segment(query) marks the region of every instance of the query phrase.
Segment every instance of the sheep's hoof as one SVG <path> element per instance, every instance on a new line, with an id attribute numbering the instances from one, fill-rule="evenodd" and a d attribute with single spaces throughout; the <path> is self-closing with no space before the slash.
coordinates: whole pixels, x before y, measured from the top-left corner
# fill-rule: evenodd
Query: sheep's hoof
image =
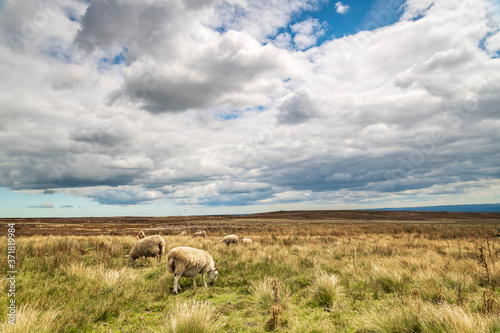
<path id="1" fill-rule="evenodd" d="M 177 291 L 173 291 L 173 294 L 178 295 L 178 292 Z"/>

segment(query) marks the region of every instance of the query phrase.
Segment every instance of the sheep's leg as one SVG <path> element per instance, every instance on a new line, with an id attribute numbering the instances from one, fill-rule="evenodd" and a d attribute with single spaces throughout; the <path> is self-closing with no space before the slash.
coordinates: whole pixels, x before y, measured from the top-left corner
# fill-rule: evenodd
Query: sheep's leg
<path id="1" fill-rule="evenodd" d="M 174 283 L 173 292 L 174 294 L 178 294 L 178 288 L 179 290 L 181 289 L 179 285 L 179 282 L 178 281 L 181 275 L 182 274 L 179 274 L 174 276 Z"/>
<path id="2" fill-rule="evenodd" d="M 180 277 L 182 276 L 182 273 L 178 275 L 177 282 L 177 288 L 178 290 L 182 290 L 182 288 L 180 286 L 179 282 L 178 282 Z"/>
<path id="3" fill-rule="evenodd" d="M 193 278 L 193 288 L 196 288 L 196 275 L 194 275 Z"/>
<path id="4" fill-rule="evenodd" d="M 205 275 L 203 272 L 202 277 L 203 283 L 206 288 L 207 286 L 205 279 Z"/>

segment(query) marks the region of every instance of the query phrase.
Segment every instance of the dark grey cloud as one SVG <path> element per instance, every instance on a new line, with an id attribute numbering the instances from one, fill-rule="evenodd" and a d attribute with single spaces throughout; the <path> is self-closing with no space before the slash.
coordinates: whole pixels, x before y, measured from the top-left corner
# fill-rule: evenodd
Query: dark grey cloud
<path id="1" fill-rule="evenodd" d="M 172 18 L 172 12 L 175 10 L 176 2 L 146 5 L 130 1 L 123 1 L 107 0 L 105 1 L 96 1 L 91 3 L 81 21 L 81 28 L 76 36 L 75 42 L 80 47 L 89 52 L 93 51 L 97 47 L 110 47 L 135 46 L 133 47 L 145 46 L 149 43 L 153 43 L 157 41 L 161 38 L 160 34 L 163 27 L 165 27 Z"/>
<path id="2" fill-rule="evenodd" d="M 199 20 L 207 16 L 211 9 L 211 4 L 215 1 L 174 1 L 152 2 L 147 3 L 128 0 L 124 1 L 112 0 L 91 2 L 81 20 L 81 26 L 75 38 L 75 43 L 81 48 L 88 52 L 92 52 L 99 48 L 109 49 L 126 47 L 128 49 L 127 56 L 127 63 L 130 64 L 144 55 L 169 59 L 178 55 L 179 49 L 182 45 L 182 40 L 192 33 L 193 25 L 199 26 Z"/>
<path id="3" fill-rule="evenodd" d="M 287 55 L 270 44 L 265 46 L 260 44 L 245 31 L 228 31 L 222 35 L 208 28 L 204 22 L 212 13 L 210 2 L 171 2 L 147 4 L 138 2 L 109 0 L 102 2 L 92 2 L 82 20 L 82 26 L 77 35 L 76 44 L 89 53 L 101 48 L 108 50 L 126 48 L 127 67 L 124 73 L 122 87 L 108 95 L 108 104 L 122 106 L 129 104 L 155 113 L 184 111 L 191 109 L 203 109 L 226 105 L 234 108 L 252 106 L 256 99 L 264 100 L 281 89 L 280 84 L 286 75 Z"/>
<path id="4" fill-rule="evenodd" d="M 109 117 L 99 117 L 93 114 L 86 114 L 76 119 L 74 126 L 70 130 L 70 137 L 72 141 L 86 143 L 95 146 L 90 149 L 95 150 L 97 146 L 103 146 L 112 148 L 130 144 L 139 134 L 139 130 L 135 124 L 127 117 L 120 115 L 116 115 Z"/>
<path id="5" fill-rule="evenodd" d="M 191 109 L 204 109 L 226 104 L 233 105 L 237 107 L 248 103 L 246 93 L 249 97 L 253 94 L 273 94 L 273 90 L 280 89 L 281 80 L 285 75 L 285 66 L 282 62 L 285 58 L 284 53 L 271 45 L 262 46 L 243 33 L 229 32 L 221 37 L 214 36 L 214 41 L 205 46 L 185 45 L 196 49 L 190 54 L 184 56 L 184 63 L 173 62 L 160 58 L 153 64 L 150 59 L 138 60 L 126 70 L 122 89 L 111 94 L 109 98 L 111 105 L 131 101 L 136 105 L 154 113 L 185 111 Z M 256 84 L 260 80 L 268 80 L 275 83 L 272 87 L 264 90 Z M 275 76 L 270 79 L 271 74 Z"/>
<path id="6" fill-rule="evenodd" d="M 128 186 L 118 186 L 114 187 L 106 186 L 96 187 L 92 192 L 85 195 L 87 197 L 101 204 L 108 205 L 135 205 L 139 203 L 146 203 L 153 200 L 157 199 L 158 192 L 145 190 L 140 187 Z"/>
<path id="7" fill-rule="evenodd" d="M 299 90 L 294 92 L 291 96 L 287 96 L 283 102 L 278 106 L 278 113 L 277 118 L 280 123 L 285 124 L 297 124 L 302 123 L 306 121 L 310 118 L 317 116 L 319 113 L 315 102 L 310 92 L 305 90 Z"/>

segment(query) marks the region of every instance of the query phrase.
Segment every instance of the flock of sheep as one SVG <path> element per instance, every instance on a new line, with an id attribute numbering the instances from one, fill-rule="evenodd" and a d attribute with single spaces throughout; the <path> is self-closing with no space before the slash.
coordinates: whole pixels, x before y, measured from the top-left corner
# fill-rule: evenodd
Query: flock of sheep
<path id="1" fill-rule="evenodd" d="M 201 273 L 204 286 L 206 287 L 205 275 L 208 275 L 209 283 L 213 283 L 216 279 L 218 274 L 218 270 L 211 255 L 206 251 L 190 247 L 176 247 L 171 249 L 167 256 L 168 266 L 168 271 L 174 274 L 174 280 L 173 293 L 176 295 L 181 288 L 178 281 L 180 277 L 193 277 L 193 287 L 196 287 L 196 276 Z M 128 256 L 132 266 L 138 258 L 139 262 L 143 256 L 147 259 L 149 257 L 156 257 L 160 263 L 162 256 L 165 252 L 166 243 L 164 238 L 158 235 L 146 236 L 143 231 L 139 231 L 138 236 L 139 240 L 135 243 Z M 251 243 L 252 239 L 240 237 L 239 239 L 236 235 L 228 235 L 221 239 L 219 243 L 224 243 L 228 246 L 231 244 L 236 244 L 241 241 L 243 243 Z M 206 237 L 206 231 L 197 231 L 192 237 Z M 179 235 L 186 235 L 185 230 Z"/>

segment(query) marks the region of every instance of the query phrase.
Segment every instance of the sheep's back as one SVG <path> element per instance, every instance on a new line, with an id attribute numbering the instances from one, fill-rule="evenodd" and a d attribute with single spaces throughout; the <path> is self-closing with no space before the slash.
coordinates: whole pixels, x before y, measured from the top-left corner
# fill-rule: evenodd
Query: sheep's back
<path id="1" fill-rule="evenodd" d="M 177 247 L 172 249 L 167 256 L 169 263 L 171 258 L 174 260 L 179 260 L 184 261 L 187 265 L 187 267 L 192 267 L 196 266 L 198 267 L 213 266 L 213 259 L 211 255 L 206 251 L 194 248 L 186 247 Z"/>
<path id="2" fill-rule="evenodd" d="M 238 237 L 235 235 L 228 235 L 223 238 L 224 241 L 231 242 L 236 242 L 237 244 L 238 240 Z"/>
<path id="3" fill-rule="evenodd" d="M 165 252 L 165 241 L 162 236 L 156 235 L 152 235 L 154 236 L 149 236 L 138 241 L 135 246 L 138 252 L 142 255 L 157 255 Z"/>

